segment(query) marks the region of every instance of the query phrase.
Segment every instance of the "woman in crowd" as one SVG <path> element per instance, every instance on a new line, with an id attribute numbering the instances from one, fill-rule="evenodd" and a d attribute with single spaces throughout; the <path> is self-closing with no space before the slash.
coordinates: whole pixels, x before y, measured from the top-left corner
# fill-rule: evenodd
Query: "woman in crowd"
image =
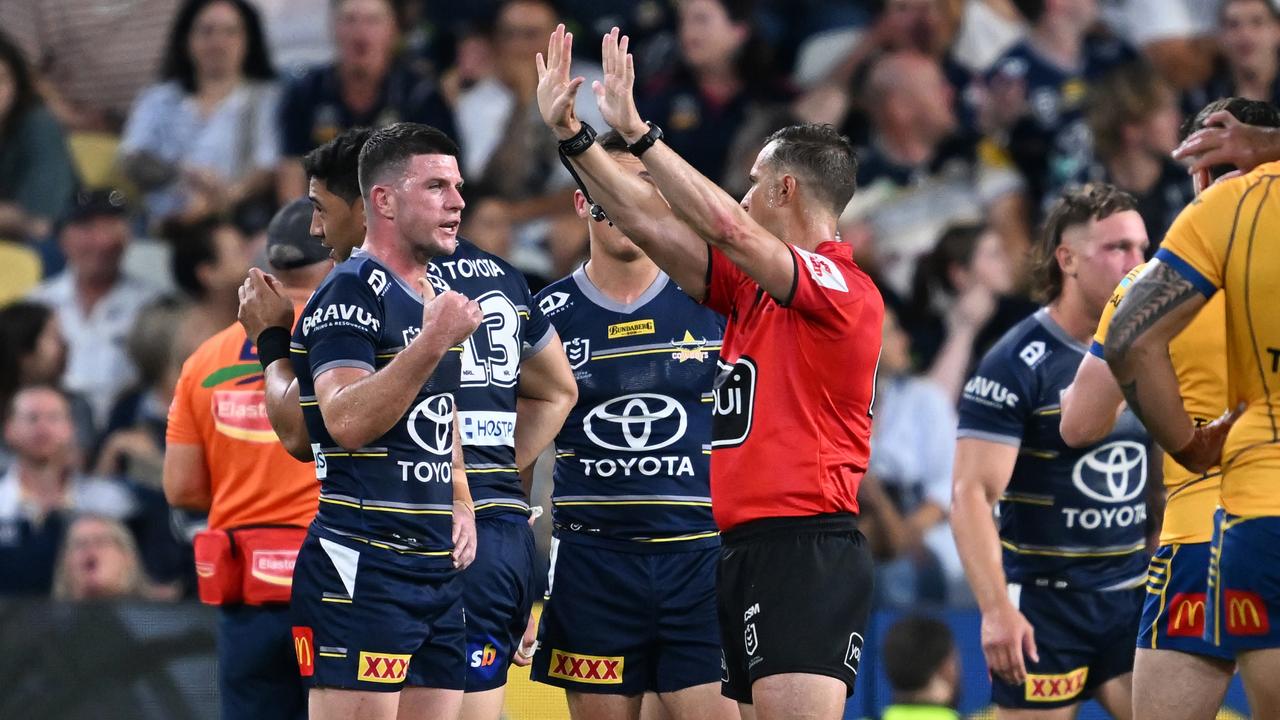
<path id="1" fill-rule="evenodd" d="M 171 33 L 160 83 L 142 92 L 127 122 L 120 150 L 124 171 L 146 193 L 146 210 L 152 223 L 174 216 L 192 218 L 214 213 L 233 212 L 248 226 L 266 225 L 273 206 L 274 169 L 279 157 L 279 135 L 276 121 L 279 93 L 257 12 L 244 0 L 189 0 L 179 13 Z"/>
<path id="2" fill-rule="evenodd" d="M 0 427 L 5 422 L 14 396 L 20 388 L 32 385 L 59 385 L 66 365 L 67 347 L 56 314 L 47 306 L 33 302 L 19 301 L 0 308 Z M 96 439 L 90 406 L 82 397 L 68 393 L 79 448 L 95 447 Z M 8 466 L 7 453 L 0 440 L 0 471 Z"/>
<path id="3" fill-rule="evenodd" d="M 0 239 L 17 241 L 45 239 L 69 207 L 77 184 L 75 171 L 62 130 L 36 92 L 30 70 L 19 48 L 0 31 Z"/>
<path id="4" fill-rule="evenodd" d="M 82 515 L 75 520 L 68 529 L 54 573 L 53 596 L 55 600 L 75 602 L 95 601 L 141 597 L 146 588 L 136 541 L 122 523 L 112 518 L 94 515 Z"/>

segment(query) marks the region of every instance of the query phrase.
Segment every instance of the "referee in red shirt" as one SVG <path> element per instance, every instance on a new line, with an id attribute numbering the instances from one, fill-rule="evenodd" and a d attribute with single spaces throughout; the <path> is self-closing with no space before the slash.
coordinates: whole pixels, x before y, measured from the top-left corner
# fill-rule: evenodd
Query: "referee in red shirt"
<path id="1" fill-rule="evenodd" d="M 552 34 L 546 57 L 537 56 L 539 110 L 561 143 L 560 148 L 607 215 L 691 296 L 728 316 L 716 390 L 711 467 L 711 504 L 724 541 L 718 576 L 719 612 L 724 659 L 723 694 L 754 708 L 754 718 L 840 718 L 857 673 L 872 591 L 872 560 L 856 524 L 858 484 L 867 467 L 875 370 L 880 348 L 883 301 L 870 279 L 853 263 L 851 248 L 837 239 L 836 220 L 853 193 L 856 162 L 851 144 L 828 126 L 791 126 L 773 134 L 751 168 L 751 188 L 739 205 L 661 142 L 661 129 L 639 118 L 632 95 L 634 72 L 627 39 L 614 30 L 602 41 L 604 80 L 593 87 L 601 113 L 643 161 L 649 181 L 624 172 L 593 140 L 595 131 L 575 118 L 573 99 L 582 79 L 569 75 L 572 38 L 560 27 Z"/>

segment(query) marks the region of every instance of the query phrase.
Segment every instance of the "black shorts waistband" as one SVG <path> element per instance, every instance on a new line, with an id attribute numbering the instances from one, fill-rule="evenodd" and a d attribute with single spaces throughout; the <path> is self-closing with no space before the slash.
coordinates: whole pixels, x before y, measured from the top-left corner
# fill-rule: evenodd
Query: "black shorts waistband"
<path id="1" fill-rule="evenodd" d="M 724 545 L 736 545 L 775 535 L 783 535 L 856 532 L 858 528 L 857 516 L 851 513 L 842 512 L 836 513 L 805 516 L 764 518 L 747 522 L 722 532 L 721 539 Z"/>

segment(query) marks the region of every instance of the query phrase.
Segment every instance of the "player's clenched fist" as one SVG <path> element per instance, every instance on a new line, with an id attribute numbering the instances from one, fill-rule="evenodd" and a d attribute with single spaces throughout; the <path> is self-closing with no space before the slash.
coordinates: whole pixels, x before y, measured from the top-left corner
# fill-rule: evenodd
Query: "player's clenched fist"
<path id="1" fill-rule="evenodd" d="M 477 303 L 454 291 L 447 291 L 437 295 L 434 299 L 425 299 L 422 320 L 422 334 L 437 340 L 446 348 L 455 346 L 470 336 L 482 321 L 483 315 Z M 420 284 L 427 285 L 427 280 L 420 280 Z M 425 287 L 424 297 L 430 297 Z"/>

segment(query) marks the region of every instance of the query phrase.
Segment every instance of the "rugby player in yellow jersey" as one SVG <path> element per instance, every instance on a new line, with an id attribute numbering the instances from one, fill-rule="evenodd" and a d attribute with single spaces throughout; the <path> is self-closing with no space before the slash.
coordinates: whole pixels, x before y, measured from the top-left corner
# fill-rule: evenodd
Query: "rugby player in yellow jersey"
<path id="1" fill-rule="evenodd" d="M 1167 501 L 1158 547 L 1149 569 L 1147 596 L 1139 629 L 1134 672 L 1134 718 L 1211 719 L 1221 704 L 1234 669 L 1233 654 L 1205 640 L 1205 595 L 1214 510 L 1218 502 L 1220 467 L 1199 474 L 1190 472 L 1166 455 L 1163 470 Z M 1185 408 L 1199 427 L 1221 415 L 1227 406 L 1226 354 L 1224 299 L 1216 294 L 1182 332 L 1170 342 L 1170 353 Z M 1133 269 L 1119 285 L 1104 310 L 1090 350 L 1062 398 L 1060 431 L 1066 444 L 1077 447 L 1090 444 L 1109 432 L 1124 398 L 1103 358 L 1111 317 L 1135 278 L 1147 268 L 1145 263 Z M 1207 118 L 1217 111 L 1230 112 L 1234 118 L 1253 125 L 1280 126 L 1280 113 L 1268 103 L 1235 97 L 1212 102 L 1184 126 L 1183 137 L 1204 127 Z M 1218 427 L 1224 433 L 1231 426 L 1224 420 Z M 1210 182 L 1197 181 L 1197 191 Z M 1215 176 L 1234 168 L 1218 168 Z"/>
<path id="2" fill-rule="evenodd" d="M 1157 441 L 1188 471 L 1201 472 L 1221 463 L 1220 510 L 1216 513 L 1207 582 L 1205 640 L 1235 655 L 1255 717 L 1280 718 L 1280 627 L 1273 628 L 1270 619 L 1280 611 L 1280 532 L 1280 427 L 1275 416 L 1280 397 L 1280 255 L 1272 248 L 1280 226 L 1280 162 L 1262 163 L 1242 176 L 1225 178 L 1203 192 L 1175 221 L 1154 260 L 1129 286 L 1111 321 L 1104 354 L 1126 400 Z M 1197 426 L 1184 404 L 1169 346 L 1220 290 L 1225 311 L 1227 404 L 1244 403 L 1243 413 L 1223 439 L 1222 426 Z M 1177 682 L 1162 677 L 1165 691 Z"/>

